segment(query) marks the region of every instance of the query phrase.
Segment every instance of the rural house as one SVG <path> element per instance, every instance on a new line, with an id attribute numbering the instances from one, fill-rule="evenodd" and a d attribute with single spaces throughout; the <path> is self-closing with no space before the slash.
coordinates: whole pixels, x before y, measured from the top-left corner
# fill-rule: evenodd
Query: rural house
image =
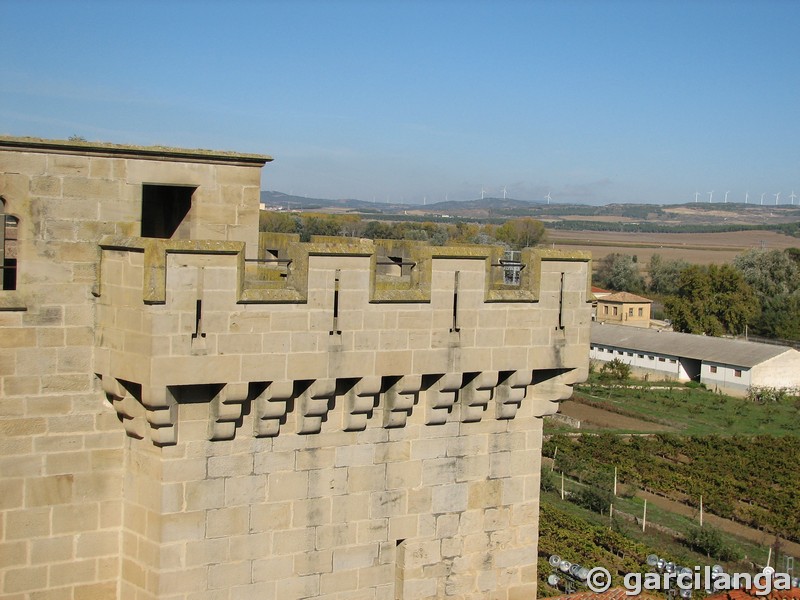
<path id="1" fill-rule="evenodd" d="M 650 327 L 651 306 L 652 300 L 627 292 L 617 292 L 597 297 L 596 321 L 614 323 L 624 325 L 640 327 Z"/>

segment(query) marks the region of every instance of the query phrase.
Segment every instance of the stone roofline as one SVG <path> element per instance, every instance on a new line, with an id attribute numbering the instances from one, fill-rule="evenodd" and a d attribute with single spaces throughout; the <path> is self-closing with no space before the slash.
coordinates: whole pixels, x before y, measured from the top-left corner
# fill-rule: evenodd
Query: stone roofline
<path id="1" fill-rule="evenodd" d="M 115 250 L 144 254 L 144 275 L 142 283 L 142 298 L 145 304 L 163 304 L 166 298 L 167 254 L 184 254 L 232 255 L 237 271 L 236 294 L 238 303 L 305 303 L 308 298 L 309 256 L 370 257 L 370 302 L 430 302 L 432 259 L 468 259 L 484 261 L 486 274 L 485 302 L 538 302 L 540 295 L 542 261 L 589 262 L 592 257 L 588 252 L 525 248 L 522 252 L 522 270 L 519 285 L 503 284 L 501 259 L 504 250 L 497 246 L 467 245 L 438 247 L 416 242 L 400 242 L 393 240 L 373 240 L 326 236 L 313 236 L 310 243 L 299 242 L 295 234 L 261 234 L 260 246 L 276 247 L 286 266 L 286 276 L 281 276 L 280 266 L 263 264 L 247 265 L 244 242 L 213 240 L 178 240 L 130 237 L 104 236 L 99 245 L 105 251 Z M 394 254 L 404 254 L 414 266 L 406 277 L 379 274 L 380 259 Z M 103 291 L 100 283 L 94 293 L 99 296 Z M 590 282 L 587 278 L 587 300 Z"/>
<path id="2" fill-rule="evenodd" d="M 118 158 L 128 158 L 151 159 L 165 161 L 195 162 L 207 164 L 230 164 L 242 166 L 261 166 L 274 159 L 268 155 L 201 149 L 187 149 L 159 146 L 139 146 L 77 140 L 52 140 L 30 137 L 0 136 L 0 150 L 72 154 L 82 154 Z"/>
<path id="3" fill-rule="evenodd" d="M 598 299 L 599 302 L 619 304 L 640 303 L 645 303 L 652 304 L 653 300 L 649 299 L 627 292 L 616 292 Z"/>

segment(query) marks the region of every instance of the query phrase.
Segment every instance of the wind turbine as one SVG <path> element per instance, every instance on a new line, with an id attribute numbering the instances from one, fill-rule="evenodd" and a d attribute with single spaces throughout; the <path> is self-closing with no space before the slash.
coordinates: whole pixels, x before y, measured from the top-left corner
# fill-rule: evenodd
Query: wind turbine
<path id="1" fill-rule="evenodd" d="M 775 194 L 775 205 L 778 205 L 781 192 L 779 192 Z"/>
<path id="2" fill-rule="evenodd" d="M 794 199 L 798 197 L 797 196 L 792 189 L 792 193 L 790 195 L 790 201 L 793 206 L 794 203 Z"/>
<path id="3" fill-rule="evenodd" d="M 761 204 L 762 206 L 764 202 L 764 198 L 766 194 L 764 193 L 762 193 L 761 198 Z"/>
<path id="4" fill-rule="evenodd" d="M 546 201 L 547 199 L 547 203 L 549 206 L 551 199 L 551 195 L 549 190 L 548 193 L 545 197 Z"/>
<path id="5" fill-rule="evenodd" d="M 726 191 L 725 196 L 724 203 L 727 203 L 728 196 L 730 192 L 731 191 Z"/>
<path id="6" fill-rule="evenodd" d="M 746 192 L 745 203 L 746 205 L 748 202 L 749 196 L 749 192 Z"/>
<path id="7" fill-rule="evenodd" d="M 712 201 L 713 195 L 713 190 L 708 193 L 709 195 L 709 203 L 713 202 Z"/>
<path id="8" fill-rule="evenodd" d="M 698 202 L 699 194 L 700 196 L 699 192 L 696 191 L 695 194 L 695 202 L 696 204 Z"/>
<path id="9" fill-rule="evenodd" d="M 485 191 L 482 185 L 481 190 L 481 197 L 482 201 L 484 199 Z"/>
<path id="10" fill-rule="evenodd" d="M 507 193 L 506 186 L 503 186 L 503 199 L 507 199 L 506 198 Z"/>

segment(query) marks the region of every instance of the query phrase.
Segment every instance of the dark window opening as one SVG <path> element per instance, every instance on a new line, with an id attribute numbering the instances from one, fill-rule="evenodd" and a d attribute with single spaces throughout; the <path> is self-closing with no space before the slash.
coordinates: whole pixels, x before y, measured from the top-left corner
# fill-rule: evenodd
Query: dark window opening
<path id="1" fill-rule="evenodd" d="M 742 375 L 742 371 L 738 369 L 734 370 L 734 376 L 737 377 L 741 377 Z"/>
<path id="2" fill-rule="evenodd" d="M 710 366 L 710 372 L 713 373 L 717 373 L 717 367 L 715 366 Z"/>
<path id="3" fill-rule="evenodd" d="M 4 202 L 0 198 L 0 281 L 2 284 L 2 290 L 17 290 L 17 245 L 18 219 L 11 215 L 4 214 L 5 208 Z"/>
<path id="4" fill-rule="evenodd" d="M 142 208 L 141 237 L 172 239 L 191 208 L 192 196 L 197 187 L 191 186 L 161 185 L 143 184 L 142 195 Z"/>
<path id="5" fill-rule="evenodd" d="M 17 260 L 15 259 L 7 258 L 3 260 L 2 279 L 2 290 L 16 290 Z"/>

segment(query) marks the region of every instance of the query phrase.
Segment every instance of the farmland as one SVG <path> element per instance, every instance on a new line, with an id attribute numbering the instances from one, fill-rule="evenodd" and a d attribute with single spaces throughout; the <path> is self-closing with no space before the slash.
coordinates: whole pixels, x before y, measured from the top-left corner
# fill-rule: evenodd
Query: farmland
<path id="1" fill-rule="evenodd" d="M 666 259 L 681 259 L 693 264 L 730 263 L 735 256 L 751 248 L 782 249 L 800 246 L 800 239 L 771 231 L 758 230 L 717 233 L 635 233 L 600 231 L 576 231 L 547 229 L 547 242 L 556 249 L 590 251 L 596 261 L 611 253 L 635 254 L 640 264 L 646 265 L 654 253 Z"/>
<path id="2" fill-rule="evenodd" d="M 800 535 L 799 506 L 792 477 L 800 456 L 800 441 L 795 424 L 800 410 L 800 399 L 790 395 L 768 402 L 729 397 L 698 386 L 666 382 L 606 381 L 593 374 L 586 383 L 576 385 L 573 399 L 562 404 L 560 411 L 581 422 L 577 430 L 556 421 L 546 422 L 543 466 L 542 517 L 540 563 L 546 577 L 549 567 L 544 563 L 545 553 L 560 553 L 583 564 L 601 564 L 619 573 L 618 559 L 605 554 L 616 549 L 640 562 L 643 545 L 655 553 L 691 565 L 716 560 L 730 570 L 756 572 L 764 566 L 771 545 L 773 554 L 798 556 Z M 719 554 L 696 553 L 689 540 L 698 529 L 699 500 L 702 495 L 706 516 L 706 532 L 717 537 Z M 563 531 L 588 527 L 587 523 L 611 529 L 625 539 L 607 537 L 598 528 L 590 544 Z M 642 517 L 644 500 L 649 501 L 647 533 L 633 520 Z M 621 487 L 618 496 L 611 495 L 614 467 Z M 560 497 L 561 473 L 565 475 L 566 500 Z M 613 501 L 615 518 L 609 520 L 609 505 Z M 540 572 L 540 586 L 546 590 L 545 578 Z"/>

